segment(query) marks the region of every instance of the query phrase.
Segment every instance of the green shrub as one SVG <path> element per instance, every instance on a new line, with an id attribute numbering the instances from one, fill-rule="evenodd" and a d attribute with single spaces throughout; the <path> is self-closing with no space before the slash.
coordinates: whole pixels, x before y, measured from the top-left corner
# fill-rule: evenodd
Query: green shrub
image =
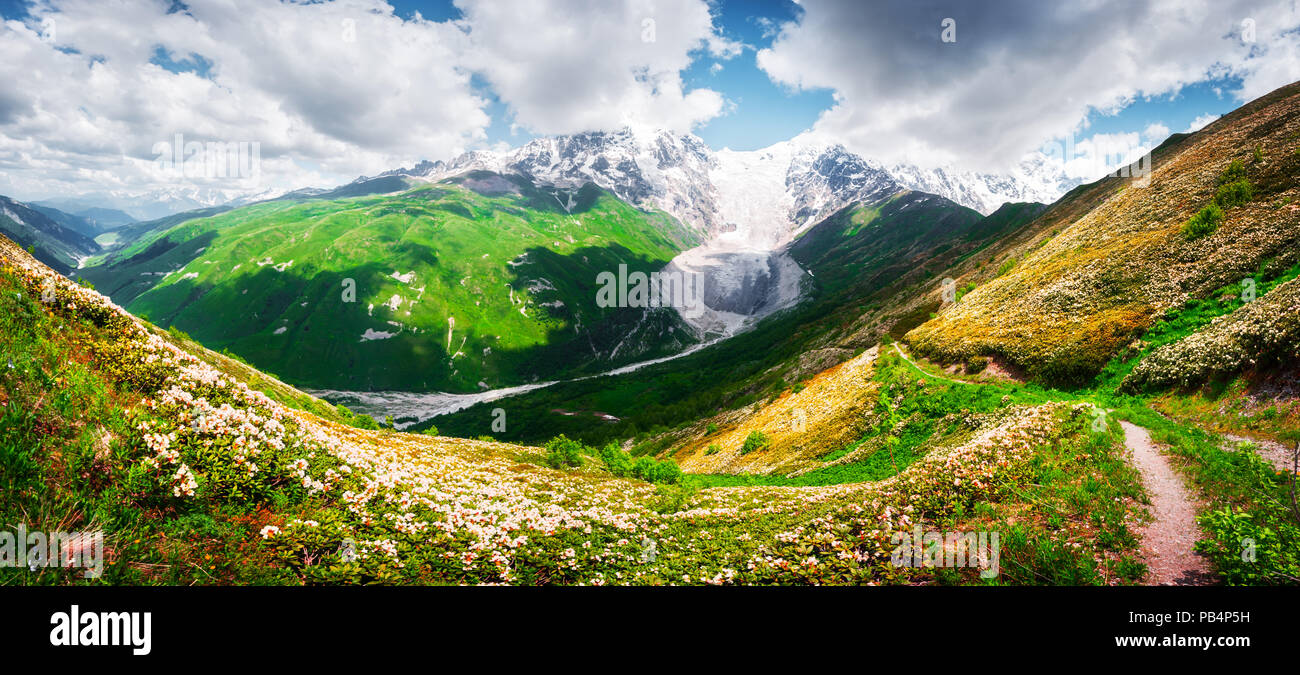
<path id="1" fill-rule="evenodd" d="M 1230 208 L 1248 203 L 1254 197 L 1253 188 L 1249 181 L 1243 179 L 1221 185 L 1216 192 L 1215 203 L 1223 209 Z"/>
<path id="2" fill-rule="evenodd" d="M 721 446 L 715 443 L 708 445 L 705 454 L 710 455 L 718 454 L 721 450 Z"/>
<path id="3" fill-rule="evenodd" d="M 427 428 L 421 432 L 425 435 L 435 437 L 439 435 L 439 432 L 436 426 L 431 425 Z"/>
<path id="4" fill-rule="evenodd" d="M 632 461 L 630 456 L 625 452 L 615 443 L 609 443 L 600 449 L 599 456 L 611 474 L 620 477 L 625 477 L 631 474 L 632 468 Z"/>
<path id="5" fill-rule="evenodd" d="M 640 457 L 632 467 L 632 472 L 636 477 L 648 482 L 664 484 L 675 484 L 680 482 L 682 474 L 679 466 L 671 460 L 656 460 L 650 457 Z"/>
<path id="6" fill-rule="evenodd" d="M 770 440 L 764 432 L 756 430 L 749 433 L 745 439 L 741 451 L 742 455 L 748 454 L 754 451 L 763 449 L 769 446 Z"/>
<path id="7" fill-rule="evenodd" d="M 955 301 L 958 302 L 967 294 L 971 292 L 976 289 L 977 285 L 973 282 L 972 282 L 958 290 L 956 294 Z"/>
<path id="8" fill-rule="evenodd" d="M 1260 163 L 1264 161 L 1264 156 L 1262 150 L 1262 146 L 1256 145 L 1253 151 L 1253 159 L 1255 163 Z"/>
<path id="9" fill-rule="evenodd" d="M 1198 239 L 1211 234 L 1216 231 L 1223 218 L 1222 209 L 1216 204 L 1211 203 L 1199 211 L 1181 227 L 1181 231 L 1184 237 L 1189 241 Z"/>
<path id="10" fill-rule="evenodd" d="M 709 423 L 706 427 L 706 433 L 713 434 L 717 432 L 719 428 L 716 423 Z"/>
<path id="11" fill-rule="evenodd" d="M 550 467 L 558 469 L 578 467 L 582 465 L 583 445 L 577 441 L 569 439 L 565 435 L 560 435 L 547 442 L 543 447 L 547 452 L 545 463 Z"/>
<path id="12" fill-rule="evenodd" d="M 1246 170 L 1244 166 L 1240 160 L 1233 160 L 1218 178 L 1216 185 L 1222 185 L 1228 183 L 1247 179 Z"/>
<path id="13" fill-rule="evenodd" d="M 989 359 L 986 357 L 978 356 L 970 358 L 966 365 L 966 372 L 969 374 L 977 374 L 985 370 L 989 363 Z"/>
<path id="14" fill-rule="evenodd" d="M 683 474 L 679 466 L 674 462 L 665 460 L 660 462 L 655 482 L 663 484 L 680 484 Z"/>
<path id="15" fill-rule="evenodd" d="M 360 414 L 355 417 L 352 423 L 355 427 L 366 430 L 377 430 L 381 427 L 376 420 L 371 416 L 367 414 Z"/>

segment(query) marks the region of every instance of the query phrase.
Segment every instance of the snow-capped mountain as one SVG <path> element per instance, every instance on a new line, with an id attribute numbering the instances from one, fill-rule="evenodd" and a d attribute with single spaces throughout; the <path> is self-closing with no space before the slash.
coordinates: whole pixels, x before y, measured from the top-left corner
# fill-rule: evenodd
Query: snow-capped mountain
<path id="1" fill-rule="evenodd" d="M 448 161 L 424 161 L 410 168 L 380 173 L 438 180 L 472 169 L 519 173 L 538 183 L 574 188 L 590 180 L 634 204 L 662 209 L 712 237 L 736 232 L 752 246 L 769 248 L 852 202 L 875 203 L 905 188 L 936 194 L 988 215 L 1006 201 L 1052 201 L 1079 183 L 1039 157 L 1027 160 L 1009 174 L 959 172 L 944 168 L 924 169 L 909 165 L 886 166 L 850 152 L 841 145 L 818 143 L 802 136 L 755 151 L 710 150 L 697 136 L 660 131 L 648 133 L 626 129 L 614 132 L 593 132 L 536 139 L 506 152 L 473 151 Z"/>
<path id="2" fill-rule="evenodd" d="M 1081 179 L 1067 175 L 1062 166 L 1050 164 L 1045 154 L 1033 153 L 1007 174 L 999 174 L 968 171 L 960 172 L 940 167 L 925 169 L 913 165 L 899 164 L 888 168 L 889 174 L 910 189 L 939 195 L 988 215 L 1007 202 L 1031 202 L 1052 203 L 1066 192 L 1082 183 Z"/>
<path id="3" fill-rule="evenodd" d="M 873 202 L 903 188 L 879 165 L 868 162 L 838 146 L 820 146 L 788 141 L 755 152 L 713 151 L 695 135 L 658 132 L 646 134 L 625 130 L 614 132 L 594 132 L 536 139 L 516 149 L 500 153 L 477 151 L 464 154 L 448 162 L 429 161 L 383 174 L 438 180 L 472 169 L 519 173 L 538 183 L 573 188 L 590 181 L 610 190 L 629 203 L 661 209 L 703 232 L 714 235 L 741 231 L 754 238 L 754 245 L 772 245 L 804 226 L 853 201 Z"/>

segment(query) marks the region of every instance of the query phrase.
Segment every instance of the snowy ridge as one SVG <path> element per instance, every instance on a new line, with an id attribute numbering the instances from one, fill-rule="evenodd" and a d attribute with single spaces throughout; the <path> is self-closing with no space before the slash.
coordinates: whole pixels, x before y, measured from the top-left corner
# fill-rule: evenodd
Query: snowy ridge
<path id="1" fill-rule="evenodd" d="M 772 246 L 851 203 L 875 204 L 903 189 L 934 193 L 987 215 L 1006 202 L 1052 202 L 1082 181 L 1068 176 L 1041 154 L 1032 155 L 1007 175 L 898 164 L 888 167 L 850 152 L 841 145 L 817 143 L 804 135 L 755 151 L 712 150 L 693 134 L 624 130 L 612 132 L 592 132 L 535 139 L 518 148 L 502 152 L 476 151 L 465 153 L 448 162 L 435 161 L 379 174 L 411 176 L 436 181 L 474 169 L 521 174 L 540 184 L 574 188 L 589 181 L 611 191 L 629 203 L 664 210 L 685 223 L 712 236 L 731 234 L 755 247 Z"/>
<path id="2" fill-rule="evenodd" d="M 967 171 L 959 172 L 943 168 L 924 169 L 911 165 L 895 165 L 887 170 L 901 183 L 910 189 L 939 195 L 988 215 L 1007 202 L 1037 202 L 1050 204 L 1084 181 L 1067 175 L 1063 167 L 1049 165 L 1047 157 L 1039 153 L 1034 153 L 1021 162 L 1010 174 L 996 174 Z"/>

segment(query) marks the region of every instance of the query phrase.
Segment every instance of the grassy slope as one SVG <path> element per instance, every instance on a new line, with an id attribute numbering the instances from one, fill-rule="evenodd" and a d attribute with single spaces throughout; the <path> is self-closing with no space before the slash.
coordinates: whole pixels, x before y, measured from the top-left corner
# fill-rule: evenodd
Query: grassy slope
<path id="1" fill-rule="evenodd" d="M 266 202 L 183 223 L 143 238 L 118 252 L 103 266 L 86 270 L 85 277 L 131 310 L 184 330 L 207 346 L 236 353 L 250 362 L 307 386 L 341 389 L 474 390 L 481 380 L 494 387 L 575 371 L 605 353 L 639 320 L 640 311 L 596 308 L 595 277 L 624 263 L 632 270 L 654 270 L 695 241 L 692 235 L 664 214 L 646 214 L 591 186 L 576 193 L 572 215 L 564 211 L 552 196 L 521 181 L 509 193 L 480 194 L 456 184 L 425 186 L 396 195 L 323 200 Z M 688 338 L 679 332 L 657 345 L 620 352 L 620 361 L 680 347 Z M 673 317 L 660 316 L 643 330 L 673 330 Z M 356 302 L 343 302 L 344 279 L 356 282 Z M 361 340 L 367 330 L 394 335 L 389 339 Z"/>
<path id="2" fill-rule="evenodd" d="M 1241 108 L 1181 142 L 1158 158 L 1149 188 L 1130 186 L 1118 190 L 1021 258 L 1011 271 L 980 286 L 958 303 L 943 310 L 937 318 L 910 332 L 907 339 L 920 351 L 945 361 L 964 360 L 979 355 L 997 355 L 1029 370 L 1033 375 L 1062 382 L 1086 381 L 1168 309 L 1177 307 L 1190 298 L 1202 298 L 1218 288 L 1257 270 L 1268 259 L 1286 268 L 1300 256 L 1300 215 L 1289 205 L 1300 192 L 1295 179 L 1300 170 L 1300 86 L 1292 84 Z M 1191 240 L 1181 232 L 1183 223 L 1214 198 L 1219 177 L 1232 160 L 1242 161 L 1255 188 L 1253 201 L 1226 209 L 1224 222 L 1209 236 Z M 1253 160 L 1255 147 L 1261 148 L 1266 161 Z"/>
<path id="3" fill-rule="evenodd" d="M 140 324 L 91 291 L 57 279 L 57 301 L 43 304 L 37 292 L 53 274 L 0 237 L 0 340 L 14 363 L 0 372 L 0 518 L 44 530 L 102 529 L 106 534 L 106 574 L 98 580 L 83 580 L 75 570 L 0 570 L 0 584 L 458 583 L 505 582 L 520 584 L 1105 583 L 1136 579 L 1131 540 L 1123 535 L 1134 482 L 1114 466 L 1117 448 L 1111 435 L 1088 435 L 1082 411 L 1064 406 L 1024 406 L 971 424 L 979 430 L 934 447 L 890 481 L 826 487 L 693 488 L 616 478 L 602 460 L 585 458 L 567 472 L 544 468 L 541 450 L 495 443 L 351 429 L 250 393 L 239 382 L 249 372 L 212 370 L 186 352 L 187 342 Z M 890 565 L 891 531 L 910 528 L 915 521 L 927 528 L 1003 531 L 1000 578 L 985 582 L 974 569 L 914 569 Z M 1028 477 L 1036 488 L 1017 487 Z"/>

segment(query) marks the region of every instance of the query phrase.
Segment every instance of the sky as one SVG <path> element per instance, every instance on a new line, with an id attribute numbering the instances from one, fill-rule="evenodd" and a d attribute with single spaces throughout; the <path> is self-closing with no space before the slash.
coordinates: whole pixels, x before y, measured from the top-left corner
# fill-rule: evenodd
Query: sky
<path id="1" fill-rule="evenodd" d="M 338 184 L 424 159 L 449 159 L 466 150 L 515 147 L 537 136 L 629 127 L 694 133 L 715 149 L 753 150 L 798 136 L 838 144 L 879 161 L 997 172 L 1010 170 L 1031 153 L 1112 143 L 1140 152 L 1173 133 L 1190 131 L 1300 76 L 1300 14 L 1294 0 L 1095 0 L 1067 3 L 1030 1 L 694 0 L 391 0 L 0 0 L 0 194 L 30 200 L 81 194 L 150 194 L 160 191 L 219 191 L 225 195 Z M 195 142 L 253 149 L 227 171 L 191 170 L 169 161 Z"/>

